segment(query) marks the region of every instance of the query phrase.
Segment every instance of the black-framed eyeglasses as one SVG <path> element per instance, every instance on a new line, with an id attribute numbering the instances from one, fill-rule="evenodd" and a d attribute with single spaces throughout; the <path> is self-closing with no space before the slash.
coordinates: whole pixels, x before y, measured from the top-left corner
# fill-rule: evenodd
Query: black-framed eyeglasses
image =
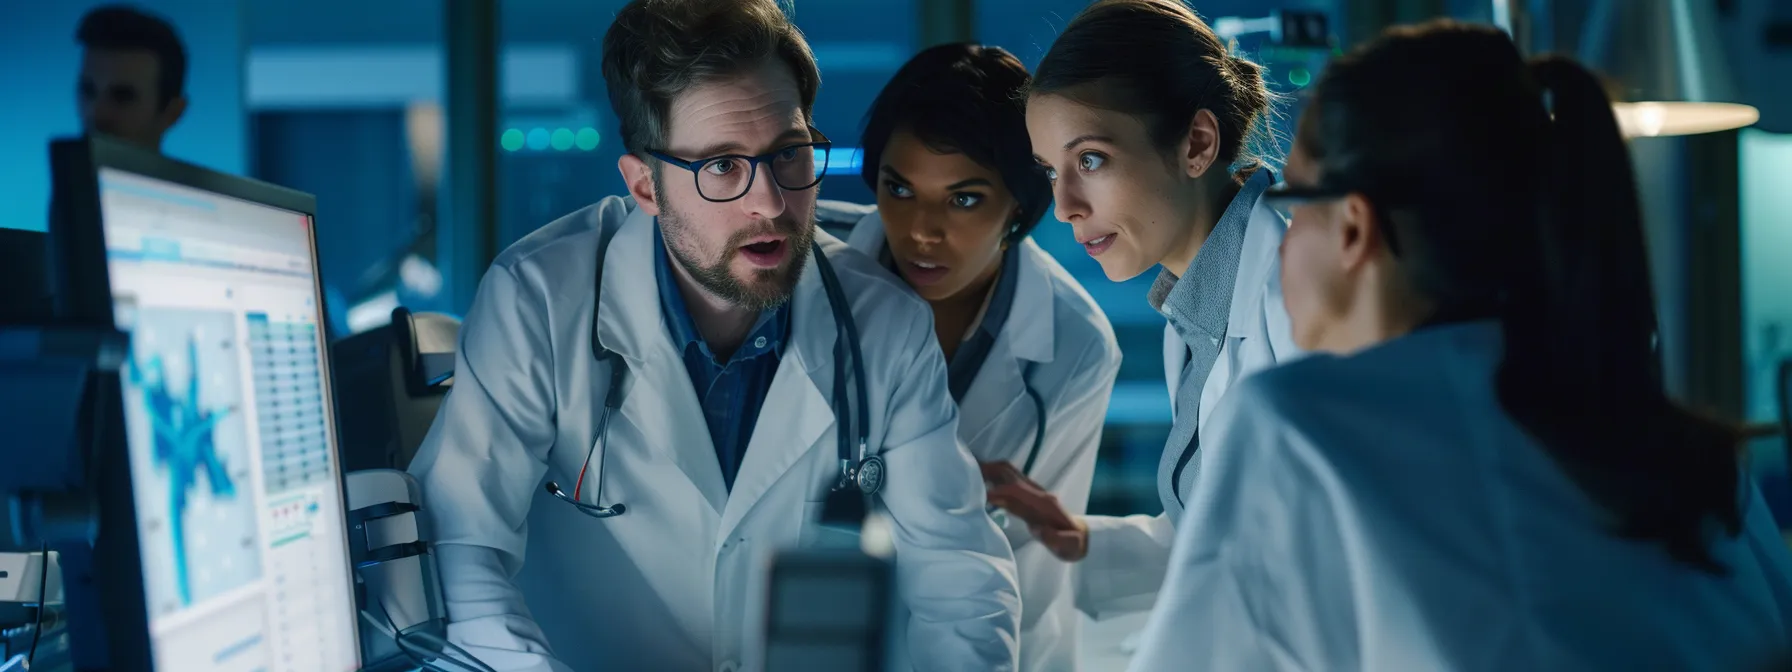
<path id="1" fill-rule="evenodd" d="M 825 175 L 832 142 L 811 126 L 809 130 L 816 141 L 785 146 L 773 152 L 757 156 L 725 155 L 687 161 L 653 149 L 646 152 L 654 158 L 692 172 L 699 195 L 711 202 L 729 202 L 741 198 L 752 188 L 760 164 L 770 164 L 770 173 L 777 186 L 788 191 L 801 191 L 817 186 Z"/>
<path id="2" fill-rule="evenodd" d="M 1291 222 L 1293 218 L 1292 207 L 1340 199 L 1360 190 L 1338 187 L 1310 186 L 1293 186 L 1285 183 L 1266 190 L 1263 195 L 1263 202 Z M 1386 211 L 1376 204 L 1376 218 L 1380 223 L 1379 227 L 1391 254 L 1398 257 L 1400 248 Z"/>
<path id="3" fill-rule="evenodd" d="M 1292 207 L 1320 202 L 1340 199 L 1348 195 L 1351 190 L 1342 188 L 1297 186 L 1284 183 L 1270 188 L 1264 192 L 1263 199 L 1265 203 L 1280 213 L 1285 218 L 1292 219 Z"/>

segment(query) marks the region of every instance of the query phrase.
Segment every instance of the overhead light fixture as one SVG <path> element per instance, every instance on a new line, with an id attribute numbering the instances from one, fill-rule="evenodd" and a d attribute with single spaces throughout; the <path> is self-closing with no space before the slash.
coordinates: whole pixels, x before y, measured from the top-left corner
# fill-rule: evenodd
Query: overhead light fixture
<path id="1" fill-rule="evenodd" d="M 1748 105 L 1732 103 L 1700 102 L 1645 102 L 1635 103 L 1617 102 L 1612 105 L 1620 128 L 1627 138 L 1690 135 L 1737 129 L 1752 125 L 1760 119 L 1758 109 Z"/>
<path id="2" fill-rule="evenodd" d="M 1757 108 L 1737 102 L 1739 97 L 1724 58 L 1712 2 L 1695 0 L 1594 0 L 1590 5 L 1576 54 L 1583 63 L 1607 78 L 1614 89 L 1614 111 L 1626 137 L 1677 136 L 1730 130 L 1750 126 L 1760 119 Z"/>

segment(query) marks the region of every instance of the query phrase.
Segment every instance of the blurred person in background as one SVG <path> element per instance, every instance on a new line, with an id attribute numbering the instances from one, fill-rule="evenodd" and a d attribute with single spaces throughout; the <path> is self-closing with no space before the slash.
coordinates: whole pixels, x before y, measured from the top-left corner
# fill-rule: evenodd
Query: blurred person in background
<path id="1" fill-rule="evenodd" d="M 75 36 L 84 49 L 77 89 L 77 103 L 84 132 L 111 136 L 159 153 L 166 133 L 179 121 L 186 110 L 185 81 L 187 73 L 187 52 L 173 26 L 165 19 L 128 6 L 113 5 L 96 8 L 83 17 Z"/>

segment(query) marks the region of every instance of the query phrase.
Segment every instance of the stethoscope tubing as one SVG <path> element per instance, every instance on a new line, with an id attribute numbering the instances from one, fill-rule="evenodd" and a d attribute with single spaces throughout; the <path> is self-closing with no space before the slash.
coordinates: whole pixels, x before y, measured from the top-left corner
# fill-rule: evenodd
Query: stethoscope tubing
<path id="1" fill-rule="evenodd" d="M 837 454 L 841 463 L 841 477 L 834 489 L 839 490 L 855 485 L 868 496 L 881 489 L 884 472 L 881 458 L 868 454 L 869 416 L 868 394 L 858 331 L 837 276 L 818 242 L 811 250 L 836 325 L 835 362 L 840 362 L 842 356 L 850 356 L 850 370 L 853 375 L 858 405 L 854 409 L 845 387 L 846 372 L 836 365 L 833 401 L 836 409 L 844 406 L 854 411 L 837 421 Z M 607 433 L 612 414 L 621 407 L 627 366 L 620 355 L 603 347 L 600 341 L 598 323 L 601 302 L 602 258 L 607 249 L 606 241 L 600 250 L 593 288 L 594 303 L 590 338 L 593 358 L 598 364 L 609 364 L 611 373 L 597 427 L 597 437 L 583 462 L 572 495 L 566 494 L 555 481 L 549 480 L 544 487 L 549 494 L 570 504 L 586 515 L 601 519 L 622 515 L 628 509 L 621 502 L 606 507 L 601 504 L 607 461 Z M 599 460 L 599 474 L 591 505 L 582 501 L 582 485 L 594 453 Z M 858 450 L 854 455 L 852 437 L 856 433 Z"/>

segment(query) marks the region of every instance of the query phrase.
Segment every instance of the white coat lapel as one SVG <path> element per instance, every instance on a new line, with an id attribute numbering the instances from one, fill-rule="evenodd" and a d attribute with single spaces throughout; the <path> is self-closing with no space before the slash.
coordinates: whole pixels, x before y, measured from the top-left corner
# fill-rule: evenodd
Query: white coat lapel
<path id="1" fill-rule="evenodd" d="M 836 340 L 835 321 L 814 259 L 810 259 L 792 294 L 791 337 L 754 428 L 743 460 L 723 512 L 718 541 L 727 538 L 752 508 L 821 440 L 831 456 L 836 444 L 833 428 L 837 418 L 830 403 L 833 369 L 832 349 Z M 813 493 L 803 492 L 804 500 Z"/>
<path id="2" fill-rule="evenodd" d="M 1280 215 L 1259 200 L 1253 209 L 1247 226 L 1228 318 L 1228 328 L 1225 346 L 1205 381 L 1185 381 L 1204 386 L 1199 408 L 1195 410 L 1198 420 L 1203 423 L 1232 384 L 1255 367 L 1275 362 L 1251 363 L 1252 352 L 1265 352 L 1271 345 L 1260 341 L 1269 338 L 1265 316 L 1265 289 L 1274 279 L 1271 274 L 1277 271 L 1278 249 L 1287 225 Z M 1186 352 L 1171 328 L 1166 339 L 1166 353 L 1173 339 L 1178 350 L 1177 376 Z"/>
<path id="3" fill-rule="evenodd" d="M 864 253 L 875 260 L 879 258 L 886 244 L 885 231 L 880 217 L 873 208 L 863 215 L 850 231 L 846 240 L 849 246 Z"/>
<path id="4" fill-rule="evenodd" d="M 1164 374 L 1169 397 L 1172 401 L 1172 418 L 1175 414 L 1174 401 L 1178 394 L 1182 368 L 1186 365 L 1188 357 L 1187 347 L 1176 332 L 1174 326 L 1166 322 L 1164 327 L 1163 348 Z M 1234 299 L 1239 298 L 1235 292 Z"/>
<path id="5" fill-rule="evenodd" d="M 651 255 L 665 253 L 653 247 L 654 218 L 638 209 L 632 213 L 604 250 L 603 279 L 598 314 L 598 343 L 623 357 L 629 368 L 619 420 L 635 428 L 649 446 L 677 465 L 718 514 L 723 510 L 728 494 L 701 409 L 663 318 Z M 608 382 L 606 370 L 592 379 L 594 397 L 602 394 Z M 627 450 L 621 445 L 604 450 Z"/>
<path id="6" fill-rule="evenodd" d="M 1031 444 L 1008 446 L 983 446 L 980 439 L 993 429 L 1012 426 L 1037 426 L 1036 410 L 1025 390 L 1024 371 L 1032 364 L 1051 363 L 1055 348 L 1054 281 L 1039 260 L 1045 253 L 1030 238 L 1023 241 L 1013 305 L 991 352 L 960 407 L 960 436 L 972 452 L 983 460 L 1015 459 L 1024 461 Z"/>
<path id="7" fill-rule="evenodd" d="M 1279 214 L 1260 200 L 1252 209 L 1240 255 L 1240 267 L 1237 273 L 1228 318 L 1228 337 L 1250 339 L 1263 337 L 1262 300 L 1264 289 L 1271 281 L 1270 273 L 1275 269 L 1279 256 L 1278 249 L 1287 226 Z"/>
<path id="8" fill-rule="evenodd" d="M 1017 361 L 999 340 L 960 405 L 960 422 L 958 436 L 979 461 L 998 461 L 1012 458 L 1024 459 L 1024 455 L 1015 451 L 1023 446 L 987 445 L 984 439 L 995 430 L 1020 419 L 1015 414 L 1028 414 L 1027 422 L 1031 422 L 1032 404 L 1023 391 L 1022 370 L 1025 362 Z M 1013 439 L 1013 434 L 1003 434 L 1004 439 Z"/>
<path id="9" fill-rule="evenodd" d="M 985 445 L 984 438 L 996 430 L 1020 423 L 1037 428 L 1037 411 L 1026 394 L 1024 372 L 1032 364 L 1052 362 L 1055 349 L 1054 280 L 1042 262 L 1047 254 L 1030 237 L 1021 243 L 1024 247 L 1020 255 L 1020 274 L 1007 320 L 986 362 L 960 405 L 959 438 L 979 460 L 1025 460 L 1031 443 L 1011 445 Z M 873 210 L 854 227 L 848 240 L 852 247 L 876 259 L 880 258 L 887 244 L 881 220 Z"/>

